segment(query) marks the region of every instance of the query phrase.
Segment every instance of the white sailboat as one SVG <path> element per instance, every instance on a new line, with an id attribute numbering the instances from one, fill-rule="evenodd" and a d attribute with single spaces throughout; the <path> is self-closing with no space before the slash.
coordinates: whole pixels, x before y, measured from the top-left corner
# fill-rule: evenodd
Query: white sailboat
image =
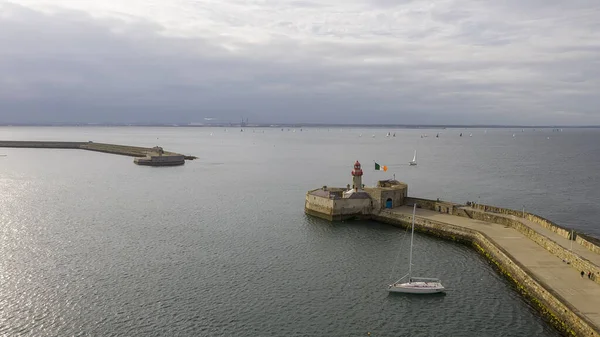
<path id="1" fill-rule="evenodd" d="M 415 294 L 427 294 L 442 293 L 445 289 L 438 278 L 434 278 L 412 277 L 412 256 L 414 232 L 414 227 L 416 208 L 416 202 L 413 207 L 411 239 L 409 263 L 409 269 L 408 274 L 399 279 L 399 280 L 388 286 L 388 291 L 391 292 Z M 408 282 L 398 283 L 407 277 L 408 277 Z"/>
<path id="2" fill-rule="evenodd" d="M 413 160 L 409 162 L 409 165 L 414 166 L 418 165 L 417 164 L 416 151 L 415 149 Z"/>

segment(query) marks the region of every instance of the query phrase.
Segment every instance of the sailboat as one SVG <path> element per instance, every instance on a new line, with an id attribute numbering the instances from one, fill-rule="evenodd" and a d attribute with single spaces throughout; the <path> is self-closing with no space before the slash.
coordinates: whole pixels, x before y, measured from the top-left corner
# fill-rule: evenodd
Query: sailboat
<path id="1" fill-rule="evenodd" d="M 388 291 L 391 292 L 417 294 L 425 294 L 442 293 L 445 289 L 438 278 L 434 278 L 412 277 L 412 256 L 414 232 L 414 227 L 416 208 L 416 202 L 413 207 L 411 241 L 410 249 L 409 266 L 408 274 L 399 279 L 399 280 L 388 286 Z M 408 276 L 408 282 L 402 283 L 398 283 L 406 277 Z"/>
<path id="2" fill-rule="evenodd" d="M 415 150 L 413 159 L 410 163 L 409 161 L 409 165 L 414 166 L 418 165 L 417 164 L 416 154 L 416 150 Z"/>

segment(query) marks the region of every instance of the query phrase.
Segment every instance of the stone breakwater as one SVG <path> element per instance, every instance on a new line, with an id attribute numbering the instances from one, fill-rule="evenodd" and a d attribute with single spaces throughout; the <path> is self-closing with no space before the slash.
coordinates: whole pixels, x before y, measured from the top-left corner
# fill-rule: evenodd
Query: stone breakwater
<path id="1" fill-rule="evenodd" d="M 445 221 L 430 220 L 431 215 L 418 215 L 424 211 L 419 210 L 415 219 L 415 230 L 439 237 L 470 245 L 487 258 L 495 266 L 497 270 L 513 283 L 518 291 L 554 326 L 564 334 L 576 336 L 599 336 L 600 328 L 597 321 L 589 317 L 587 309 L 582 310 L 573 299 L 568 300 L 559 292 L 554 289 L 555 284 L 548 283 L 528 266 L 536 263 L 511 253 L 512 247 L 511 243 L 502 245 L 493 239 L 495 232 L 486 233 L 480 230 L 452 224 Z M 399 212 L 395 210 L 383 210 L 377 214 L 372 215 L 372 220 L 403 227 L 410 226 L 412 219 L 411 209 L 406 206 L 404 212 Z M 578 277 L 574 270 L 572 273 L 576 281 Z M 526 254 L 533 254 L 529 250 Z M 451 215 L 444 215 L 451 218 Z M 568 269 L 572 268 L 564 266 Z"/>
<path id="2" fill-rule="evenodd" d="M 0 147 L 19 148 L 34 148 L 57 149 L 79 149 L 114 154 L 136 157 L 145 157 L 155 152 L 154 148 L 132 146 L 112 144 L 88 142 L 73 142 L 51 141 L 0 141 Z M 170 156 L 183 156 L 185 160 L 190 160 L 197 159 L 197 157 L 165 151 L 163 155 Z"/>
<path id="3" fill-rule="evenodd" d="M 515 284 L 518 291 L 527 299 L 556 327 L 565 334 L 580 336 L 600 336 L 600 246 L 598 240 L 559 226 L 552 222 L 534 214 L 486 205 L 459 204 L 446 201 L 407 197 L 405 184 L 393 181 L 390 188 L 387 182 L 381 180 L 376 188 L 366 188 L 357 195 L 362 197 L 356 199 L 356 193 L 348 194 L 349 189 L 325 187 L 307 193 L 305 203 L 305 213 L 331 221 L 353 218 L 366 218 L 399 226 L 409 226 L 412 220 L 412 205 L 417 203 L 417 213 L 415 218 L 416 230 L 470 245 L 490 260 L 502 274 Z"/>
<path id="4" fill-rule="evenodd" d="M 490 213 L 494 213 L 524 218 L 545 228 L 556 233 L 565 238 L 576 241 L 577 243 L 598 254 L 600 254 L 600 240 L 582 233 L 560 226 L 557 224 L 540 216 L 526 212 L 503 208 L 481 204 L 474 204 L 471 208 Z"/>

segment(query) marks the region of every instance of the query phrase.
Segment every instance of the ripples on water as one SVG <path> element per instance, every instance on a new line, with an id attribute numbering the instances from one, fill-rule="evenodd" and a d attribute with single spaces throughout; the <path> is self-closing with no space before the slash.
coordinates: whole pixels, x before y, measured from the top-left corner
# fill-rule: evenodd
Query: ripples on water
<path id="1" fill-rule="evenodd" d="M 83 151 L 0 149 L 0 184 L 0 335 L 47 336 L 91 335 L 98 336 L 365 336 L 369 330 L 372 336 L 548 336 L 557 335 L 478 254 L 469 248 L 421 235 L 415 235 L 415 273 L 439 277 L 450 290 L 446 296 L 422 297 L 391 296 L 385 286 L 406 273 L 409 243 L 405 230 L 371 222 L 348 222 L 332 224 L 303 215 L 304 192 L 322 185 L 346 185 L 354 159 L 365 162 L 365 179 L 368 184 L 385 175 L 367 169 L 373 159 L 389 165 L 399 179 L 408 182 L 411 195 L 473 201 L 476 194 L 511 208 L 525 200 L 542 215 L 554 220 L 569 219 L 590 232 L 599 208 L 590 206 L 587 213 L 575 212 L 597 195 L 594 175 L 584 170 L 597 160 L 594 147 L 581 148 L 587 156 L 575 154 L 572 148 L 597 138 L 597 132 L 575 130 L 552 136 L 557 145 L 549 146 L 532 133 L 518 145 L 495 130 L 488 139 L 456 139 L 435 143 L 433 138 L 418 139 L 418 130 L 396 130 L 397 139 L 359 139 L 356 132 L 334 132 L 282 133 L 271 129 L 262 134 L 236 133 L 205 129 L 137 128 L 2 128 L 3 138 L 92 140 L 148 146 L 159 144 L 170 150 L 198 155 L 200 159 L 179 167 L 160 169 L 135 166 L 130 158 Z M 413 169 L 403 164 L 411 159 L 414 146 L 419 146 L 419 166 Z M 566 168 L 552 161 L 565 157 L 582 163 Z M 536 202 L 531 196 L 547 195 L 550 188 L 558 194 Z"/>

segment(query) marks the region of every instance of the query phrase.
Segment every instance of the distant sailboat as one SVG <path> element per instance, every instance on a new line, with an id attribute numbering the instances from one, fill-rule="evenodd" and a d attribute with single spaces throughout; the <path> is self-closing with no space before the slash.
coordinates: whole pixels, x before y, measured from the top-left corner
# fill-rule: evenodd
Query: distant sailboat
<path id="1" fill-rule="evenodd" d="M 515 137 L 515 134 L 513 133 L 512 137 Z"/>
<path id="2" fill-rule="evenodd" d="M 472 133 L 470 133 L 469 137 L 472 137 Z"/>
<path id="3" fill-rule="evenodd" d="M 463 134 L 461 132 L 459 136 L 462 137 Z"/>
<path id="4" fill-rule="evenodd" d="M 412 161 L 408 163 L 410 164 L 408 165 L 415 166 L 417 165 L 417 152 L 415 149 L 414 154 L 414 156 Z"/>
<path id="5" fill-rule="evenodd" d="M 362 137 L 362 133 L 358 135 L 360 136 L 358 137 Z"/>
<path id="6" fill-rule="evenodd" d="M 397 134 L 393 133 L 393 137 L 396 137 L 396 135 Z"/>
<path id="7" fill-rule="evenodd" d="M 437 133 L 436 138 L 439 138 L 439 133 Z"/>

